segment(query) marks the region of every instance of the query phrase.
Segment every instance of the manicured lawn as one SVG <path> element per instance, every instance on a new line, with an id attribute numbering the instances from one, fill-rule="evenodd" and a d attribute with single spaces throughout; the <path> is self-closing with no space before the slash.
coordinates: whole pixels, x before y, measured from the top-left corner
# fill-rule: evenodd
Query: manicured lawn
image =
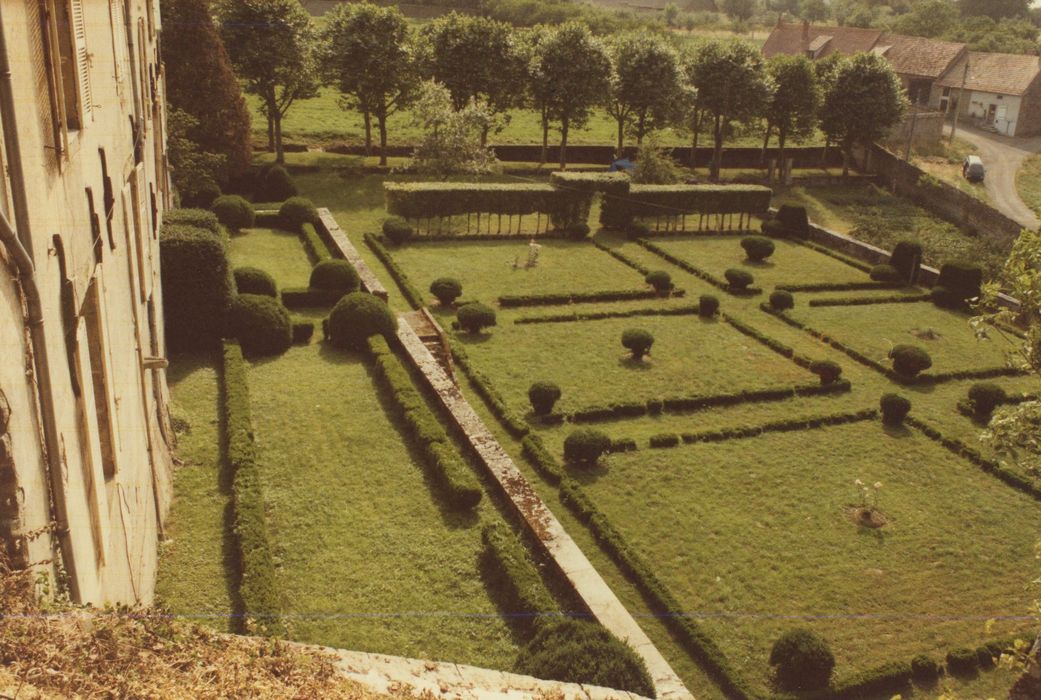
<path id="1" fill-rule="evenodd" d="M 174 614 L 194 619 L 221 631 L 231 631 L 234 627 L 232 616 L 236 611 L 235 563 L 230 530 L 230 498 L 227 484 L 223 482 L 219 440 L 217 371 L 210 354 L 173 354 L 167 376 L 173 399 L 171 409 L 177 432 L 177 457 L 183 462 L 174 469 L 174 499 L 165 540 L 162 544 L 156 592 L 158 599 Z"/>
<path id="2" fill-rule="evenodd" d="M 540 239 L 538 263 L 534 268 L 524 268 L 529 252 L 529 243 L 525 240 L 495 241 L 460 241 L 417 243 L 393 249 L 394 258 L 420 290 L 426 292 L 433 280 L 439 277 L 454 277 L 463 283 L 463 299 L 492 302 L 502 295 L 535 295 L 606 290 L 613 291 L 649 288 L 639 273 L 587 242 Z"/>
<path id="3" fill-rule="evenodd" d="M 600 404 L 676 396 L 725 394 L 744 389 L 777 387 L 811 383 L 816 377 L 720 321 L 705 321 L 694 315 L 675 318 L 661 317 L 622 318 L 572 323 L 547 323 L 524 325 L 503 324 L 480 336 L 459 335 L 476 367 L 487 374 L 509 403 L 522 413 L 529 410 L 527 389 L 534 381 L 554 381 L 564 390 L 558 409 L 565 411 Z M 650 357 L 635 363 L 619 341 L 626 328 L 641 328 L 650 331 L 655 339 Z"/>
<path id="4" fill-rule="evenodd" d="M 407 447 L 407 438 L 387 415 L 387 406 L 363 357 L 316 344 L 293 348 L 281 358 L 254 363 L 249 375 L 268 515 L 287 606 L 287 618 L 294 639 L 344 648 L 510 669 L 517 652 L 515 641 L 486 589 L 479 572 L 480 518 L 497 516 L 489 506 L 483 506 L 480 516 L 460 516 L 445 510 L 430 489 L 420 465 Z"/>
<path id="5" fill-rule="evenodd" d="M 1013 490 L 919 434 L 903 431 L 888 433 L 876 421 L 803 432 L 774 434 L 750 439 L 612 455 L 595 474 L 577 474 L 595 501 L 638 552 L 655 563 L 661 579 L 722 645 L 736 666 L 759 683 L 765 683 L 770 645 L 786 628 L 809 627 L 827 638 L 836 656 L 838 677 L 891 660 L 907 660 L 919 652 L 939 657 L 953 647 L 979 645 L 983 640 L 1034 628 L 1027 620 L 999 619 L 988 632 L 987 620 L 1028 615 L 1031 596 L 1024 586 L 1037 574 L 1032 550 L 1041 534 L 1041 504 Z M 890 522 L 878 531 L 860 527 L 850 520 L 848 509 L 859 502 L 852 482 L 859 478 L 867 483 L 882 482 L 880 507 Z"/>
<path id="6" fill-rule="evenodd" d="M 652 239 L 654 245 L 721 279 L 728 268 L 736 268 L 745 270 L 753 275 L 756 286 L 768 291 L 781 284 L 809 284 L 863 282 L 869 282 L 868 274 L 833 258 L 823 255 L 797 243 L 784 240 L 773 240 L 775 251 L 770 257 L 761 262 L 749 261 L 741 244 L 742 236 L 690 236 L 692 237 Z"/>
<path id="7" fill-rule="evenodd" d="M 814 329 L 826 333 L 850 347 L 888 366 L 888 352 L 895 344 L 911 344 L 924 348 L 932 356 L 933 366 L 928 372 L 938 374 L 975 369 L 979 370 L 1005 366 L 1009 345 L 1001 340 L 978 341 L 968 323 L 968 316 L 958 312 L 942 309 L 929 302 L 880 304 L 855 307 L 810 307 L 798 304 L 789 314 Z"/>
<path id="8" fill-rule="evenodd" d="M 230 259 L 234 267 L 242 267 L 247 266 L 260 268 L 273 276 L 280 287 L 307 287 L 312 265 L 297 235 L 283 230 L 262 228 L 252 228 L 231 236 L 229 246 Z"/>

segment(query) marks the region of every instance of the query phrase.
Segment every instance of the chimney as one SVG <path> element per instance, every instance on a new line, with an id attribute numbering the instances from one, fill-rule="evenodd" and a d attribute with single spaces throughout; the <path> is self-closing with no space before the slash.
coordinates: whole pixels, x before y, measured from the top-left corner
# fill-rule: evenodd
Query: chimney
<path id="1" fill-rule="evenodd" d="M 805 43 L 809 41 L 809 29 L 810 25 L 809 21 L 805 20 L 804 19 L 802 29 L 802 39 Z"/>

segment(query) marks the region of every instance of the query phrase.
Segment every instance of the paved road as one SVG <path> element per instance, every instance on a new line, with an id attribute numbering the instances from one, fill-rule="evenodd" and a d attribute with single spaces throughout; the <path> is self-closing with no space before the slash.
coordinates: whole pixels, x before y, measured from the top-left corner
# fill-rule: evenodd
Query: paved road
<path id="1" fill-rule="evenodd" d="M 957 136 L 973 145 L 983 161 L 986 169 L 985 186 L 995 208 L 1027 228 L 1037 230 L 1041 223 L 1033 211 L 1020 199 L 1015 184 L 1016 174 L 1023 162 L 1028 156 L 1041 151 L 1041 137 L 1021 138 L 1011 138 L 966 127 L 959 126 Z"/>

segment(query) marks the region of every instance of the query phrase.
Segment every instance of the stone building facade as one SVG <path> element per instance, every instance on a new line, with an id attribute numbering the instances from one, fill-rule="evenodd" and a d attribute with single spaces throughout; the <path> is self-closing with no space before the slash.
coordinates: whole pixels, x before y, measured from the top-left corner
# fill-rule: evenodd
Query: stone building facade
<path id="1" fill-rule="evenodd" d="M 0 349 L 0 541 L 17 565 L 39 567 L 77 603 L 151 603 L 154 589 L 158 541 L 171 497 L 171 462 L 157 233 L 171 194 L 166 164 L 163 70 L 158 54 L 161 31 L 158 0 L 0 0 Z"/>

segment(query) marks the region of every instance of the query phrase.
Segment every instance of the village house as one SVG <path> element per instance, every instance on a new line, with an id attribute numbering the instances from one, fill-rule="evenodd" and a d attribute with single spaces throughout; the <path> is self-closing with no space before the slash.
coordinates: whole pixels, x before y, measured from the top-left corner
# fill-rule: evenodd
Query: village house
<path id="1" fill-rule="evenodd" d="M 158 539 L 171 497 L 171 465 L 157 236 L 163 213 L 171 197 L 166 165 L 163 72 L 159 57 L 159 0 L 38 0 L 0 0 L 0 363 L 0 543 L 18 566 L 35 566 L 79 603 L 151 603 L 156 573 Z"/>

